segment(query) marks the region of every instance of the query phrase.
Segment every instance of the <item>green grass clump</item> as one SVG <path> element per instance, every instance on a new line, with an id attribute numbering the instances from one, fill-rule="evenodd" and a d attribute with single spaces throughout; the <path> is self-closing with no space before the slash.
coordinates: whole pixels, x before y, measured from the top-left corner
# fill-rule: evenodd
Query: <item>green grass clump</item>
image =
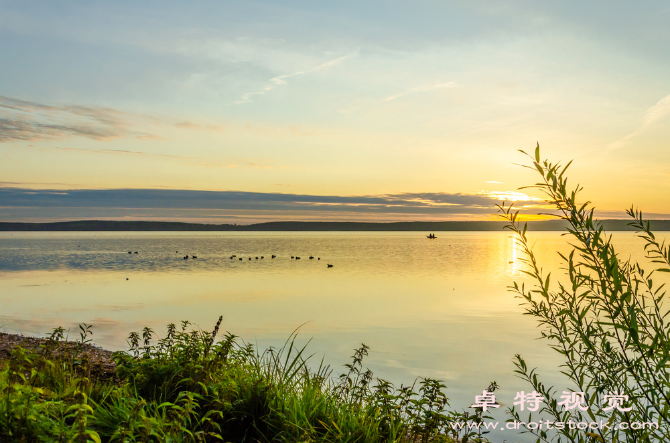
<path id="1" fill-rule="evenodd" d="M 443 391 L 445 387 L 440 381 L 428 378 L 418 380 L 411 386 L 396 388 L 388 381 L 376 378 L 362 366 L 369 349 L 364 345 L 356 350 L 343 375 L 334 377 L 330 368 L 321 363 L 314 369 L 308 367 L 305 347 L 296 347 L 296 333 L 292 334 L 281 349 L 271 348 L 261 352 L 228 333 L 217 341 L 221 318 L 213 331 L 189 330 L 189 322 L 182 322 L 181 329 L 170 323 L 164 337 L 156 340 L 151 329 L 129 334 L 129 351 L 113 353 L 116 367 L 112 378 L 104 378 L 92 370 L 83 345 L 89 341 L 90 327 L 84 325 L 77 346 L 63 346 L 63 329 L 57 328 L 38 353 L 30 353 L 17 346 L 0 375 L 0 442 L 70 442 L 415 442 L 483 441 L 480 435 L 464 431 L 452 435 L 449 420 L 462 419 L 464 415 L 446 411 L 449 402 Z M 481 413 L 466 419 L 482 422 Z"/>

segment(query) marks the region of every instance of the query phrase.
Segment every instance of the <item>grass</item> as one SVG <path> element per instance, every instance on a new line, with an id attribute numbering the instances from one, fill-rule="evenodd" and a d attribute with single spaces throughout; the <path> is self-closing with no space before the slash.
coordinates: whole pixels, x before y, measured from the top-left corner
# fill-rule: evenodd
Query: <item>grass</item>
<path id="1" fill-rule="evenodd" d="M 157 340 L 150 328 L 129 335 L 129 351 L 113 353 L 116 366 L 113 377 L 99 377 L 91 368 L 85 346 L 90 339 L 90 326 L 82 325 L 80 338 L 75 345 L 63 343 L 63 329 L 57 328 L 36 353 L 15 347 L 0 375 L 0 442 L 214 442 L 429 442 L 486 441 L 475 432 L 452 433 L 448 421 L 464 418 L 472 422 L 483 421 L 481 414 L 465 415 L 446 411 L 448 400 L 441 382 L 431 378 L 417 379 L 413 385 L 396 387 L 388 381 L 376 378 L 362 365 L 369 348 L 363 345 L 355 351 L 343 374 L 334 377 L 331 369 L 322 364 L 309 368 L 306 347 L 296 347 L 296 333 L 292 334 L 282 347 L 261 352 L 228 332 L 219 338 L 220 318 L 212 332 L 192 329 L 187 321 L 178 327 L 170 323 L 163 338 Z"/>

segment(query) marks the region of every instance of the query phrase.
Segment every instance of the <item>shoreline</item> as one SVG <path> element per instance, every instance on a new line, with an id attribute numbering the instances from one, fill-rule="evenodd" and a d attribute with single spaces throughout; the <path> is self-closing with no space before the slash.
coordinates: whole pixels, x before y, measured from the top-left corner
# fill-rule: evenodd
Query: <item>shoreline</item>
<path id="1" fill-rule="evenodd" d="M 238 232 L 269 231 L 292 232 L 301 231 L 305 232 L 320 231 L 413 231 L 417 232 L 502 231 L 507 222 L 490 220 L 476 221 L 444 221 L 424 222 L 420 221 L 406 222 L 312 222 L 287 221 L 267 222 L 246 225 L 218 224 L 153 221 L 117 221 L 95 220 L 79 220 L 75 221 L 40 223 L 16 222 L 0 222 L 0 231 L 9 232 L 36 232 L 87 231 L 188 231 Z M 528 221 L 528 231 L 564 231 L 569 225 L 563 220 Z M 601 221 L 606 231 L 635 231 L 629 224 L 631 219 L 606 219 Z M 653 231 L 670 231 L 670 220 L 650 220 Z"/>
<path id="2" fill-rule="evenodd" d="M 31 353 L 40 355 L 49 340 L 48 338 L 33 337 L 19 334 L 0 332 L 0 369 L 4 368 L 5 362 L 9 361 L 13 350 L 20 347 Z M 81 346 L 81 355 L 88 358 L 91 370 L 98 378 L 105 379 L 113 378 L 116 369 L 116 365 L 113 359 L 113 352 L 94 345 L 89 343 L 86 343 Z M 58 356 L 64 353 L 64 351 L 72 351 L 80 345 L 76 342 L 70 341 L 56 341 L 55 355 Z"/>

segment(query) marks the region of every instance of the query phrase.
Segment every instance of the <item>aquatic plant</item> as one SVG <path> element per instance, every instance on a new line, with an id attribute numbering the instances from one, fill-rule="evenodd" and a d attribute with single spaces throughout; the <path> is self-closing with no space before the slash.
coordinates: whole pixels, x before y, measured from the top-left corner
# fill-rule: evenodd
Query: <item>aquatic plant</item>
<path id="1" fill-rule="evenodd" d="M 538 412 L 556 422 L 595 423 L 600 425 L 585 429 L 568 426 L 551 432 L 539 429 L 529 430 L 541 441 L 576 442 L 666 442 L 670 440 L 670 325 L 667 321 L 668 307 L 664 305 L 664 284 L 658 284 L 662 273 L 670 272 L 670 248 L 658 240 L 640 211 L 632 207 L 627 212 L 638 235 L 644 242 L 644 250 L 655 269 L 649 272 L 638 262 L 617 253 L 612 237 L 594 217 L 594 208 L 590 202 L 579 202 L 581 186 L 569 187 L 566 172 L 570 163 L 564 166 L 541 159 L 539 144 L 531 158 L 530 168 L 538 172 L 542 179 L 532 187 L 545 193 L 560 218 L 568 223 L 567 233 L 572 249 L 569 254 L 561 255 L 566 271 L 564 280 L 556 281 L 540 267 L 527 235 L 527 225 L 519 222 L 519 212 L 504 204 L 498 207 L 502 216 L 510 223 L 505 227 L 515 233 L 517 245 L 525 254 L 526 273 L 535 283 L 530 288 L 516 282 L 509 288 L 521 298 L 526 313 L 536 318 L 541 326 L 541 334 L 564 360 L 561 370 L 570 385 L 570 390 L 560 394 L 555 388 L 545 385 L 534 369 L 530 369 L 521 355 L 515 357 L 516 373 L 530 384 L 533 390 L 542 397 L 543 406 Z M 513 420 L 531 422 L 533 417 L 523 418 L 520 410 L 513 407 L 509 411 Z"/>

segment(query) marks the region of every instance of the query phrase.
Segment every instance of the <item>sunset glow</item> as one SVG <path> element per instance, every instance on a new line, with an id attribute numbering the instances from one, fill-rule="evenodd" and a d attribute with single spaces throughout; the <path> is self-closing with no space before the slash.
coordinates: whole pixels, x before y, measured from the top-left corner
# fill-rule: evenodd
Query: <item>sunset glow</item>
<path id="1" fill-rule="evenodd" d="M 86 218 L 202 221 L 219 223 L 276 220 L 427 220 L 489 219 L 502 199 L 515 202 L 529 220 L 542 210 L 543 196 L 518 187 L 535 182 L 534 173 L 517 165 L 526 161 L 518 149 L 532 150 L 538 141 L 546 158 L 574 162 L 571 175 L 586 189 L 584 198 L 593 201 L 602 217 L 619 219 L 633 202 L 652 218 L 670 218 L 670 53 L 667 3 L 653 1 L 636 4 L 504 2 L 368 2 L 364 7 L 354 2 L 192 2 L 186 10 L 180 2 L 44 3 L 38 9 L 25 2 L 0 1 L 0 47 L 4 69 L 0 81 L 0 184 L 7 197 L 0 204 L 1 221 L 50 221 Z M 205 191 L 256 194 L 245 206 L 224 204 L 185 209 L 165 195 L 164 206 L 129 204 L 126 195 L 95 204 L 46 206 L 32 191 Z M 278 194 L 284 195 L 282 204 L 253 205 L 255 201 L 276 201 Z"/>

